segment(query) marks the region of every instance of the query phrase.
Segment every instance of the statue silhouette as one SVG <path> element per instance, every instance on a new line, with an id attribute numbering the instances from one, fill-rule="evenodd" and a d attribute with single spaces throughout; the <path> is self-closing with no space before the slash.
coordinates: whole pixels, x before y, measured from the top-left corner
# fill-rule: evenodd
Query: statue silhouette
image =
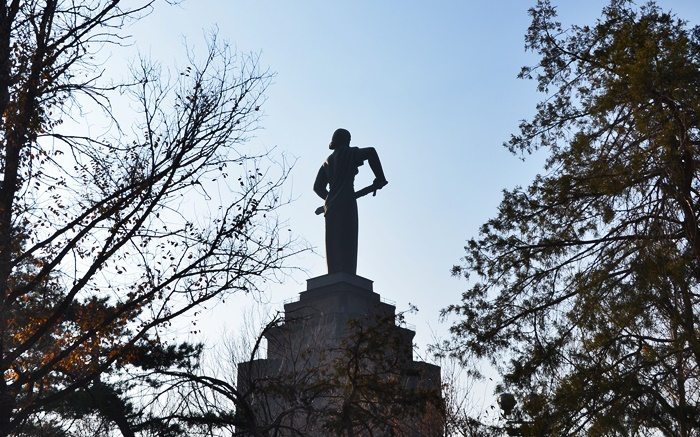
<path id="1" fill-rule="evenodd" d="M 325 236 L 328 273 L 342 272 L 356 274 L 358 246 L 358 216 L 356 199 L 371 192 L 375 194 L 388 183 L 386 179 L 376 150 L 372 147 L 364 148 L 350 147 L 351 133 L 345 129 L 337 129 L 333 135 L 329 147 L 333 152 L 323 164 L 319 170 L 313 187 L 316 194 L 325 200 L 325 205 L 316 212 L 323 212 L 325 217 Z M 358 172 L 358 167 L 362 165 L 367 160 L 375 177 L 373 184 L 357 192 L 354 189 L 354 179 Z"/>

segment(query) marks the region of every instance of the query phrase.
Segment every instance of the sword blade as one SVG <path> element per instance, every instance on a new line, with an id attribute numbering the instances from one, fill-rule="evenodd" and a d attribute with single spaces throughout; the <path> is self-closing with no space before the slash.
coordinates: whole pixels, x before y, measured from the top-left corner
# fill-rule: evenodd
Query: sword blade
<path id="1" fill-rule="evenodd" d="M 367 195 L 371 193 L 376 192 L 377 189 L 375 188 L 374 184 L 371 184 L 355 192 L 355 197 L 356 199 Z M 325 206 L 320 206 L 315 210 L 315 214 L 318 215 L 323 214 L 325 210 Z"/>

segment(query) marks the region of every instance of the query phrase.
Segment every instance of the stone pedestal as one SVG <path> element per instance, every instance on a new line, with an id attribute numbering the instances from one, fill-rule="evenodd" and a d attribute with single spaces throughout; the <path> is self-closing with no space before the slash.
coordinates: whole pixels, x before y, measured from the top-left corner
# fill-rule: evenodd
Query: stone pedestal
<path id="1" fill-rule="evenodd" d="M 393 411 L 387 403 L 415 399 L 417 403 L 425 400 L 419 396 L 432 396 L 430 414 L 437 414 L 440 388 L 440 368 L 434 365 L 414 361 L 412 356 L 414 331 L 396 324 L 395 306 L 381 300 L 380 295 L 374 292 L 372 280 L 346 273 L 336 273 L 308 279 L 306 290 L 300 293 L 299 300 L 284 304 L 284 323 L 267 330 L 264 335 L 267 341 L 267 358 L 238 364 L 238 391 L 249 400 L 251 409 L 257 416 L 248 418 L 247 422 L 254 421 L 257 428 L 272 423 L 303 430 L 306 435 L 333 435 L 329 427 L 353 426 L 349 422 L 361 417 L 367 409 Z M 396 423 L 411 424 L 412 433 L 402 435 L 443 435 L 435 417 L 427 426 L 433 430 L 419 429 L 417 422 L 422 421 L 413 414 L 410 418 L 393 418 Z M 373 435 L 386 435 L 378 426 L 371 426 Z M 355 435 L 370 435 L 361 431 Z"/>

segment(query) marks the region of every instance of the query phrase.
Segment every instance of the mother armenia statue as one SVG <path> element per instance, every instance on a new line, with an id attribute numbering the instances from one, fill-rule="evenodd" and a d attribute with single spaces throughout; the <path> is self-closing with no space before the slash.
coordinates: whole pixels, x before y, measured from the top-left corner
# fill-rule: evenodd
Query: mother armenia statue
<path id="1" fill-rule="evenodd" d="M 376 151 L 373 147 L 364 148 L 350 147 L 351 134 L 347 129 L 336 129 L 329 146 L 333 151 L 320 168 L 313 187 L 316 194 L 326 201 L 321 211 L 325 217 L 325 238 L 328 273 L 342 272 L 356 274 L 358 245 L 358 212 L 356 199 L 371 192 L 374 193 L 388 184 Z M 373 184 L 357 192 L 354 189 L 354 179 L 358 172 L 358 167 L 367 161 L 375 177 Z"/>

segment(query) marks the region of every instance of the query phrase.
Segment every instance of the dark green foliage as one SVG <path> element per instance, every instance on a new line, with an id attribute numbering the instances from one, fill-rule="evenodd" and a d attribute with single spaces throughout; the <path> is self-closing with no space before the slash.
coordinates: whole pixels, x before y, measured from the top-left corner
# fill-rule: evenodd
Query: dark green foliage
<path id="1" fill-rule="evenodd" d="M 548 153 L 545 171 L 527 187 L 506 191 L 497 216 L 483 225 L 479 237 L 468 242 L 463 262 L 454 272 L 477 276 L 463 296 L 462 302 L 445 310 L 460 315 L 453 327 L 455 353 L 469 351 L 498 363 L 508 385 L 522 396 L 525 412 L 536 420 L 531 433 L 551 435 L 693 435 L 700 426 L 700 351 L 699 320 L 700 238 L 698 234 L 700 138 L 700 30 L 651 3 L 640 7 L 628 1 L 612 0 L 594 25 L 563 28 L 556 20 L 556 9 L 547 1 L 539 1 L 531 11 L 533 22 L 526 35 L 526 47 L 540 54 L 540 64 L 522 69 L 521 77 L 535 79 L 545 96 L 532 120 L 522 122 L 518 133 L 505 144 L 515 154 L 527 154 L 542 148 Z"/>

